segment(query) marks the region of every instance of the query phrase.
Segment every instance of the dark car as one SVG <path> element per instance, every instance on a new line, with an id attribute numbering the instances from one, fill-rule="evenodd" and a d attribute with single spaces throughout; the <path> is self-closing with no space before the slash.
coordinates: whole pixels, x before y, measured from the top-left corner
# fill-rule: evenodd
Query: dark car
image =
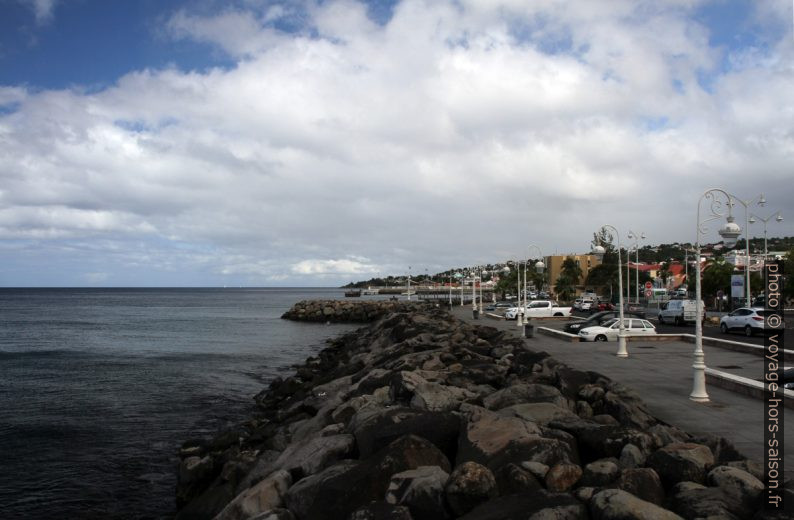
<path id="1" fill-rule="evenodd" d="M 785 389 L 794 390 L 794 368 L 789 368 L 784 371 L 783 376 L 783 385 Z"/>
<path id="2" fill-rule="evenodd" d="M 567 324 L 564 328 L 564 332 L 574 334 L 578 334 L 581 329 L 592 326 L 597 326 L 609 320 L 619 317 L 619 310 L 609 310 L 607 311 L 603 311 L 593 314 L 586 319 Z M 642 318 L 644 317 L 634 313 L 624 312 L 624 318 Z"/>
<path id="3" fill-rule="evenodd" d="M 633 314 L 637 317 L 644 318 L 646 317 L 646 308 L 641 305 L 642 304 L 636 303 L 624 303 L 624 314 L 629 313 Z"/>

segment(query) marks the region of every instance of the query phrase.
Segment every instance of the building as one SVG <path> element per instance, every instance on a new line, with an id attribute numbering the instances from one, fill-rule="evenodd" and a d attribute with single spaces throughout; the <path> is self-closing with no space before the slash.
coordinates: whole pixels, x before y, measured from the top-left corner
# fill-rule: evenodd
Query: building
<path id="1" fill-rule="evenodd" d="M 554 286 L 562 271 L 562 264 L 568 258 L 572 258 L 582 271 L 582 276 L 575 288 L 576 295 L 579 295 L 586 291 L 585 281 L 591 269 L 601 264 L 601 259 L 599 255 L 587 254 L 571 254 L 567 255 L 560 255 L 548 256 L 543 259 L 546 266 L 546 273 L 545 278 L 551 293 L 553 290 Z"/>

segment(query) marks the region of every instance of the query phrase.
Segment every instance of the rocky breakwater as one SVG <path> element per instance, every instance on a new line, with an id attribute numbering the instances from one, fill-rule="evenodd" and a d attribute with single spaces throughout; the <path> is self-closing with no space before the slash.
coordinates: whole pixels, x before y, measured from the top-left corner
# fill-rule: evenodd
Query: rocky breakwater
<path id="1" fill-rule="evenodd" d="M 289 310 L 283 314 L 281 318 L 297 321 L 347 323 L 366 323 L 374 321 L 391 312 L 406 312 L 433 307 L 431 303 L 420 301 L 364 300 L 351 301 L 343 300 L 305 300 L 297 303 Z"/>
<path id="2" fill-rule="evenodd" d="M 290 378 L 278 379 L 256 397 L 259 415 L 240 427 L 207 441 L 189 441 L 182 446 L 178 489 L 179 519 L 336 520 L 435 520 L 586 519 L 769 518 L 759 508 L 763 486 L 759 466 L 742 458 L 724 438 L 694 437 L 651 416 L 636 394 L 597 373 L 575 370 L 540 352 L 529 351 L 522 341 L 490 327 L 465 325 L 440 309 L 390 313 L 375 323 L 334 340 L 316 356 L 308 359 Z"/>

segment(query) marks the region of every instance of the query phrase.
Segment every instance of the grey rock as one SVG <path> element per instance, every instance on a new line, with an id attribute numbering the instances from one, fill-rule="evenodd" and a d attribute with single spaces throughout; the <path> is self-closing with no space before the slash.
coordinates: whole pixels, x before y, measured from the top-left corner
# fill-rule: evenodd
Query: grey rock
<path id="1" fill-rule="evenodd" d="M 598 487 L 603 487 L 611 483 L 619 477 L 621 472 L 619 467 L 614 460 L 605 459 L 601 459 L 588 464 L 584 468 L 582 476 L 579 484 L 583 486 Z"/>
<path id="2" fill-rule="evenodd" d="M 524 461 L 520 464 L 523 469 L 525 469 L 534 475 L 538 480 L 544 481 L 547 473 L 549 469 L 548 465 L 539 462 L 533 461 Z"/>
<path id="3" fill-rule="evenodd" d="M 705 481 L 706 472 L 714 465 L 713 455 L 707 446 L 691 443 L 673 443 L 657 450 L 647 460 L 648 466 L 654 469 L 668 488 L 678 482 L 689 481 L 701 483 Z"/>
<path id="4" fill-rule="evenodd" d="M 255 516 L 250 518 L 249 520 L 296 520 L 294 515 L 289 510 L 281 508 L 278 508 L 270 510 L 261 513 Z"/>
<path id="5" fill-rule="evenodd" d="M 738 501 L 721 488 L 715 487 L 708 487 L 692 482 L 681 482 L 673 487 L 668 507 L 685 518 L 717 518 L 721 520 L 738 520 L 742 517 L 742 509 Z"/>
<path id="6" fill-rule="evenodd" d="M 740 502 L 746 511 L 751 511 L 755 509 L 759 499 L 765 488 L 764 483 L 749 473 L 738 468 L 726 466 L 718 466 L 710 471 L 707 476 L 707 481 L 709 485 L 715 486 L 721 488 Z"/>
<path id="7" fill-rule="evenodd" d="M 641 467 L 645 464 L 646 456 L 638 447 L 633 444 L 626 444 L 621 451 L 619 459 L 620 465 L 625 468 L 634 468 Z"/>
<path id="8" fill-rule="evenodd" d="M 567 408 L 568 404 L 567 400 L 556 387 L 548 385 L 519 383 L 498 391 L 483 400 L 484 406 L 491 410 L 499 410 L 506 407 L 518 404 L 544 402 L 554 404 L 563 408 Z"/>
<path id="9" fill-rule="evenodd" d="M 566 408 L 563 408 L 555 404 L 546 402 L 539 402 L 537 403 L 525 403 L 517 404 L 505 407 L 499 410 L 500 415 L 517 417 L 527 421 L 545 425 L 554 420 L 570 417 L 574 417 L 577 415 Z"/>
<path id="10" fill-rule="evenodd" d="M 630 469 L 625 469 L 621 474 L 617 482 L 617 487 L 632 494 L 643 500 L 662 506 L 664 502 L 665 495 L 661 480 L 656 472 L 650 468 L 632 468 Z"/>
<path id="11" fill-rule="evenodd" d="M 283 505 L 283 495 L 292 483 L 292 478 L 287 471 L 281 470 L 275 472 L 268 477 L 236 497 L 216 516 L 214 520 L 245 520 L 260 513 L 277 508 Z"/>
<path id="12" fill-rule="evenodd" d="M 480 504 L 496 497 L 498 493 L 496 481 L 492 472 L 486 467 L 475 462 L 466 462 L 456 467 L 450 476 L 445 489 L 446 500 L 452 512 L 458 516 L 465 514 Z"/>
<path id="13" fill-rule="evenodd" d="M 351 514 L 348 520 L 414 520 L 408 508 L 405 506 L 389 504 L 384 502 L 373 502 L 358 509 Z"/>
<path id="14" fill-rule="evenodd" d="M 679 516 L 671 511 L 662 508 L 657 505 L 642 500 L 625 491 L 617 489 L 607 489 L 597 493 L 590 499 L 590 509 L 592 516 L 595 520 L 684 520 Z"/>
<path id="15" fill-rule="evenodd" d="M 415 520 L 434 520 L 448 517 L 445 506 L 444 490 L 450 475 L 437 466 L 421 466 L 415 469 L 394 474 L 391 478 L 385 499 L 388 504 L 407 506 Z"/>
<path id="16" fill-rule="evenodd" d="M 529 471 L 513 463 L 509 463 L 501 467 L 495 472 L 495 476 L 500 495 L 531 492 L 542 488 L 541 482 Z"/>
<path id="17" fill-rule="evenodd" d="M 508 495 L 491 500 L 478 506 L 459 519 L 462 520 L 526 520 L 531 518 L 535 520 L 588 520 L 587 508 L 568 493 L 550 493 L 544 489 L 532 492 Z"/>

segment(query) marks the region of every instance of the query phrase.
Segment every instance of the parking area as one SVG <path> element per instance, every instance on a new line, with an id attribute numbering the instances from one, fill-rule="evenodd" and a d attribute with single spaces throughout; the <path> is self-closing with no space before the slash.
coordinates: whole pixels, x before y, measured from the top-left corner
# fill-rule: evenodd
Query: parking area
<path id="1" fill-rule="evenodd" d="M 708 385 L 709 403 L 696 403 L 689 399 L 693 381 L 693 343 L 679 341 L 632 341 L 628 343 L 629 358 L 615 357 L 617 342 L 593 343 L 570 342 L 543 335 L 536 335 L 525 340 L 528 348 L 547 352 L 562 362 L 579 369 L 596 371 L 632 388 L 640 394 L 654 414 L 662 420 L 678 426 L 694 435 L 707 433 L 727 437 L 745 455 L 760 461 L 763 455 L 764 412 L 763 401 L 714 386 Z M 713 347 L 705 346 L 705 363 L 712 368 L 754 379 L 762 377 L 764 359 L 759 356 Z M 476 322 L 520 335 L 521 330 L 514 321 L 482 318 Z M 788 443 L 794 443 L 794 410 L 785 410 L 785 438 Z M 452 312 L 459 318 L 474 323 L 471 307 L 455 307 Z M 787 450 L 786 472 L 789 477 L 794 477 L 794 450 Z M 544 327 L 562 328 L 563 322 L 543 323 Z M 730 339 L 741 340 L 740 335 Z"/>

